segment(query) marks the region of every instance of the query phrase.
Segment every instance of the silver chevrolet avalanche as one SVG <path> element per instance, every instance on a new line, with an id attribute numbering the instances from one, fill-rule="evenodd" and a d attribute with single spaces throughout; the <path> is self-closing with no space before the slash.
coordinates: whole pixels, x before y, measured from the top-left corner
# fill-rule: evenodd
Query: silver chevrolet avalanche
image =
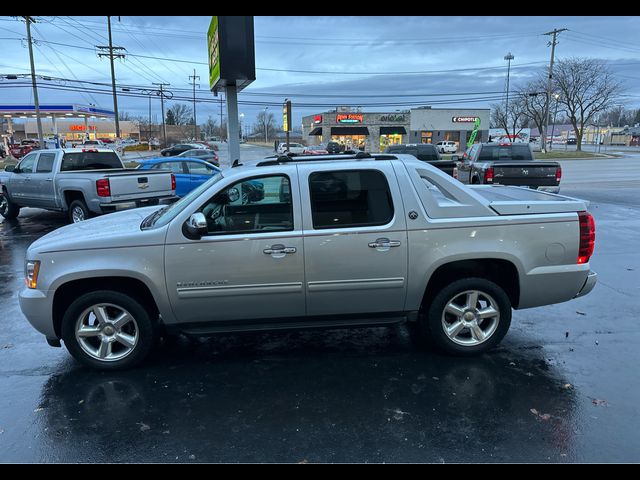
<path id="1" fill-rule="evenodd" d="M 230 332 L 318 327 L 326 328 L 385 325 L 407 322 L 418 341 L 426 340 L 446 354 L 477 355 L 499 344 L 510 326 L 512 310 L 563 302 L 590 292 L 597 280 L 589 265 L 595 239 L 595 226 L 585 201 L 524 188 L 495 185 L 468 186 L 409 155 L 346 154 L 272 158 L 227 169 L 170 206 L 141 208 L 107 215 L 55 230 L 30 245 L 25 262 L 26 285 L 19 295 L 23 314 L 52 346 L 60 346 L 60 339 L 75 358 L 88 366 L 108 370 L 131 367 L 143 362 L 161 335 L 173 332 L 196 335 Z"/>

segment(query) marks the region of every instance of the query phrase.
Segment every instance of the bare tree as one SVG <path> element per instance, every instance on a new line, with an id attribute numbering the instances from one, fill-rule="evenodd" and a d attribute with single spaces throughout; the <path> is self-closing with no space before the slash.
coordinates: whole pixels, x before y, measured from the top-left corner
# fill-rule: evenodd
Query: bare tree
<path id="1" fill-rule="evenodd" d="M 523 116 L 528 120 L 528 123 L 535 125 L 541 135 L 544 130 L 545 120 L 544 116 L 546 97 L 546 85 L 544 80 L 540 76 L 517 90 L 515 97 L 522 107 Z"/>
<path id="2" fill-rule="evenodd" d="M 494 127 L 503 129 L 508 137 L 509 138 L 514 140 L 520 133 L 524 127 L 526 120 L 523 109 L 523 105 L 518 98 L 515 98 L 509 103 L 508 110 L 505 110 L 505 106 L 501 103 L 491 105 L 491 123 Z"/>
<path id="3" fill-rule="evenodd" d="M 273 113 L 268 113 L 264 111 L 261 111 L 257 113 L 256 122 L 253 126 L 253 134 L 261 134 L 263 137 L 265 134 L 265 128 L 267 129 L 268 137 L 272 139 L 275 138 L 276 129 L 275 122 L 275 117 Z"/>
<path id="4" fill-rule="evenodd" d="M 189 105 L 180 103 L 175 103 L 168 109 L 167 114 L 167 118 L 169 118 L 171 113 L 172 118 L 176 125 L 193 125 L 193 109 Z"/>
<path id="5" fill-rule="evenodd" d="M 615 80 L 610 70 L 600 62 L 594 59 L 571 58 L 564 60 L 559 60 L 556 65 L 553 78 L 554 90 L 560 95 L 558 101 L 567 115 L 575 133 L 577 150 L 581 150 L 582 140 L 585 126 L 593 121 L 594 116 L 601 112 L 609 110 L 616 102 L 622 92 L 622 85 Z"/>
<path id="6" fill-rule="evenodd" d="M 200 127 L 206 138 L 215 136 L 218 126 L 216 122 L 211 115 L 209 115 L 207 121 L 203 124 Z"/>

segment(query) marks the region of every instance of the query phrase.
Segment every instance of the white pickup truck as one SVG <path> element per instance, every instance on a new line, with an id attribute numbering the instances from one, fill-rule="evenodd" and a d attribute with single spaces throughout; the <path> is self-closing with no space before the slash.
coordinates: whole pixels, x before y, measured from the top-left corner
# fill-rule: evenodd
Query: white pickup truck
<path id="1" fill-rule="evenodd" d="M 174 175 L 167 171 L 126 169 L 117 153 L 107 148 L 62 149 L 39 150 L 26 155 L 16 167 L 8 166 L 5 172 L 0 172 L 0 215 L 8 219 L 17 218 L 22 207 L 32 207 L 67 212 L 71 223 L 82 221 L 96 214 L 102 214 L 133 207 L 157 205 L 160 199 L 174 198 L 176 185 Z"/>

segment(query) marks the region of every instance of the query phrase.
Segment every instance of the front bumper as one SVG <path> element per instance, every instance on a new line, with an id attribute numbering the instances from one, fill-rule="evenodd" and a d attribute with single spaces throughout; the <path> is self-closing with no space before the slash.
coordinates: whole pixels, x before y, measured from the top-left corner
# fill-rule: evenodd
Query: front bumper
<path id="1" fill-rule="evenodd" d="M 578 293 L 574 298 L 578 298 L 587 294 L 594 288 L 597 282 L 597 273 L 590 270 L 584 284 Z"/>
<path id="2" fill-rule="evenodd" d="M 52 312 L 52 295 L 48 292 L 35 289 L 31 289 L 24 287 L 19 294 L 19 302 L 22 312 L 32 326 L 38 331 L 43 334 L 48 338 L 57 338 L 53 323 Z"/>

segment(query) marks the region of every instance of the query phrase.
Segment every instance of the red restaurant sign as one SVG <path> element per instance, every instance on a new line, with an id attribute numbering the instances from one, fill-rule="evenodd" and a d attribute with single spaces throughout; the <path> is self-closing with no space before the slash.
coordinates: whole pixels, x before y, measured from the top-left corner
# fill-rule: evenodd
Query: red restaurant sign
<path id="1" fill-rule="evenodd" d="M 349 114 L 337 114 L 336 119 L 337 123 L 362 123 L 363 121 L 363 114 L 347 113 Z"/>
<path id="2" fill-rule="evenodd" d="M 322 123 L 322 115 L 315 115 L 313 121 L 314 124 L 317 124 Z"/>
<path id="3" fill-rule="evenodd" d="M 88 127 L 88 131 L 89 130 L 95 131 L 97 128 L 96 126 L 90 125 L 89 125 L 86 129 L 84 125 L 70 125 L 69 128 L 72 131 L 85 131 Z"/>

